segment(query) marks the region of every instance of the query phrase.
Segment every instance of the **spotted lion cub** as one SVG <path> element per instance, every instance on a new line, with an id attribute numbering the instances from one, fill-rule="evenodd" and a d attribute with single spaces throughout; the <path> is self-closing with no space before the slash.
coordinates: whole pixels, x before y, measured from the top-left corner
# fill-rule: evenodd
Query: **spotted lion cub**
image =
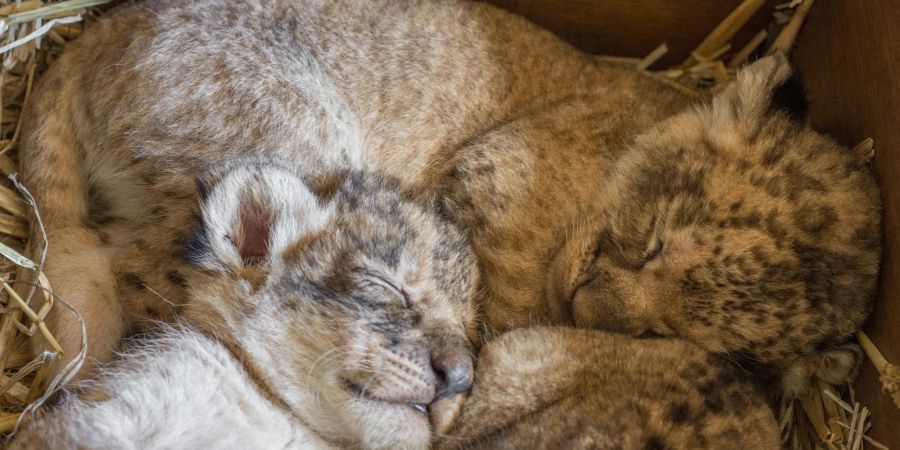
<path id="1" fill-rule="evenodd" d="M 471 149 L 448 186 L 445 204 L 451 216 L 473 230 L 473 241 L 482 266 L 497 272 L 504 259 L 519 267 L 518 253 L 533 247 L 538 239 L 509 243 L 525 235 L 513 233 L 515 227 L 538 227 L 554 217 L 567 223 L 552 229 L 558 239 L 546 247 L 543 261 L 547 261 L 542 277 L 529 276 L 523 271 L 487 279 L 488 286 L 508 286 L 507 293 L 529 286 L 534 295 L 492 296 L 484 308 L 488 324 L 503 330 L 535 322 L 604 329 L 636 336 L 651 334 L 682 338 L 751 366 L 785 374 L 789 391 L 802 387 L 802 380 L 815 371 L 830 381 L 844 381 L 854 368 L 858 349 L 845 345 L 866 318 L 873 302 L 880 257 L 880 200 L 866 155 L 857 154 L 812 129 L 803 116 L 804 96 L 786 58 L 779 55 L 764 58 L 740 70 L 735 81 L 709 101 L 701 101 L 650 126 L 628 129 L 631 135 L 616 153 L 572 154 L 565 169 L 544 168 L 554 177 L 565 177 L 564 170 L 583 161 L 605 160 L 606 168 L 592 177 L 527 196 L 515 191 L 521 177 L 482 170 L 504 161 L 523 160 L 539 164 L 538 158 L 528 157 L 521 127 L 498 128 Z M 660 89 L 639 104 L 670 103 L 673 94 Z M 574 189 L 585 185 L 597 189 L 591 196 Z M 565 211 L 560 207 L 570 201 L 579 206 Z M 560 202 L 546 203 L 552 195 Z"/>
<path id="2" fill-rule="evenodd" d="M 192 325 L 180 331 L 170 328 L 91 382 L 83 398 L 66 401 L 17 438 L 22 448 L 249 448 L 265 444 L 271 448 L 426 448 L 430 443 L 433 419 L 452 413 L 453 396 L 470 388 L 473 368 L 469 339 L 475 327 L 471 300 L 476 280 L 474 259 L 462 234 L 428 208 L 399 194 L 396 184 L 370 174 L 348 171 L 319 176 L 301 173 L 290 163 L 269 159 L 241 159 L 218 166 L 201 180 L 202 191 L 191 237 L 186 243 L 189 261 L 178 268 L 185 290 L 165 299 L 177 304 L 180 319 Z M 162 254 L 130 255 L 160 264 Z M 149 232 L 165 239 L 165 225 Z"/>
<path id="3" fill-rule="evenodd" d="M 798 376 L 853 360 L 854 349 L 843 345 L 861 325 L 870 311 L 879 267 L 881 212 L 878 191 L 868 165 L 870 155 L 856 154 L 803 123 L 804 95 L 785 57 L 766 57 L 739 72 L 736 80 L 707 104 L 689 109 L 640 134 L 616 162 L 605 180 L 606 192 L 574 221 L 553 259 L 548 276 L 548 298 L 555 310 L 581 327 L 597 327 L 638 336 L 648 332 L 687 339 L 712 352 L 730 354 L 733 358 Z M 836 370 L 825 378 L 845 382 L 847 373 Z"/>

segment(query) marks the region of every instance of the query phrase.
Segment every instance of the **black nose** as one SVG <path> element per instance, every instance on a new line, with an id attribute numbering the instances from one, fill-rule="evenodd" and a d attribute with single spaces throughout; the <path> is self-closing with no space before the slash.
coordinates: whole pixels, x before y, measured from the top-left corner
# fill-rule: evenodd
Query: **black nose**
<path id="1" fill-rule="evenodd" d="M 438 385 L 435 400 L 466 391 L 471 387 L 473 379 L 473 363 L 471 353 L 468 346 L 456 345 L 438 349 L 432 353 L 431 364 L 438 378 Z"/>

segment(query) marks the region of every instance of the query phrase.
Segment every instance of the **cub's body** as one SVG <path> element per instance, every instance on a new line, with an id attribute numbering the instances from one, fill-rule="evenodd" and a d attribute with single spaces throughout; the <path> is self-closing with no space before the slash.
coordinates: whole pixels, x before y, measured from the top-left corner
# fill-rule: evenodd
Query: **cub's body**
<path id="1" fill-rule="evenodd" d="M 68 48 L 42 80 L 28 109 L 22 143 L 22 176 L 38 200 L 53 243 L 46 270 L 60 292 L 80 307 L 88 322 L 92 356 L 105 360 L 124 329 L 110 272 L 119 251 L 144 224 L 159 214 L 147 205 L 175 202 L 191 195 L 174 180 L 186 180 L 218 161 L 251 155 L 273 155 L 300 162 L 310 171 L 323 173 L 333 168 L 375 168 L 400 179 L 402 185 L 424 197 L 454 196 L 453 216 L 469 228 L 484 271 L 481 305 L 491 328 L 503 329 L 530 324 L 545 315 L 543 278 L 558 234 L 573 216 L 603 192 L 597 181 L 632 134 L 679 110 L 687 101 L 678 91 L 636 71 L 598 62 L 520 18 L 482 4 L 463 2 L 393 1 L 314 1 L 232 2 L 215 0 L 127 5 L 109 13 Z M 52 318 L 66 349 L 77 348 L 79 330 L 69 321 Z M 481 176 L 468 183 L 469 171 Z"/>
<path id="2" fill-rule="evenodd" d="M 814 372 L 838 382 L 853 370 L 855 353 L 843 345 L 866 317 L 874 290 L 880 247 L 878 197 L 865 159 L 810 129 L 784 101 L 792 72 L 783 57 L 767 58 L 740 72 L 736 81 L 710 100 L 693 100 L 682 91 L 637 70 L 595 60 L 521 19 L 481 3 L 414 1 L 206 1 L 136 3 L 111 12 L 73 44 L 42 80 L 23 120 L 22 174 L 42 208 L 52 247 L 45 270 L 60 294 L 82 310 L 88 325 L 92 356 L 105 360 L 133 321 L 174 311 L 202 327 L 211 313 L 215 332 L 253 332 L 265 343 L 263 329 L 242 325 L 245 313 L 281 311 L 266 303 L 243 305 L 241 296 L 228 294 L 230 308 L 186 308 L 177 297 L 196 283 L 158 263 L 162 259 L 174 266 L 209 262 L 178 253 L 198 235 L 187 229 L 196 212 L 186 207 L 205 194 L 193 178 L 211 166 L 242 157 L 281 158 L 323 177 L 307 187 L 326 200 L 340 183 L 327 175 L 337 170 L 376 169 L 398 180 L 398 189 L 440 202 L 444 214 L 468 233 L 482 272 L 478 301 L 488 333 L 544 323 L 611 329 L 634 335 L 655 334 L 681 338 L 728 359 L 758 363 L 767 373 L 790 374 L 801 384 Z M 468 407 L 499 415 L 479 424 L 463 418 L 462 436 L 482 439 L 478 426 L 503 422 L 501 412 L 489 406 L 506 394 L 486 386 L 515 386 L 516 404 L 527 410 L 533 397 L 548 393 L 589 423 L 600 404 L 637 385 L 662 394 L 667 389 L 646 378 L 667 371 L 666 348 L 729 378 L 732 370 L 685 343 L 654 344 L 636 340 L 621 345 L 650 356 L 606 355 L 630 361 L 624 378 L 603 386 L 603 353 L 613 338 L 583 341 L 576 333 L 572 362 L 583 371 L 576 378 L 558 364 L 538 365 L 547 385 L 530 386 L 528 373 L 500 374 L 529 350 L 510 343 L 488 348 L 512 355 L 509 362 L 486 356 L 479 370 L 498 381 L 484 382 Z M 705 400 L 734 390 L 751 405 L 748 414 L 773 436 L 774 421 L 744 380 L 717 386 L 680 374 L 689 413 L 718 409 Z M 654 419 L 657 409 L 674 405 L 664 396 L 663 402 L 616 424 L 657 423 L 661 441 L 687 446 L 703 437 L 726 439 L 727 430 L 681 431 L 673 417 Z M 214 298 L 226 291 L 215 283 L 238 280 L 248 293 L 265 277 L 251 267 L 199 277 L 204 287 L 195 298 Z M 525 442 L 550 416 L 521 417 L 517 416 L 499 442 Z M 81 331 L 53 316 L 63 345 L 73 355 Z M 452 341 L 434 337 L 435 344 L 460 341 L 472 318 L 469 310 L 464 324 L 455 323 Z M 466 309 L 446 310 L 432 304 L 423 310 L 449 321 Z M 228 247 L 232 236 L 224 231 L 198 248 Z M 545 352 L 557 350 L 539 339 L 513 334 Z M 455 283 L 438 284 L 448 297 L 465 297 Z M 750 432 L 747 445 L 769 446 L 773 442 Z M 575 437 L 602 440 L 608 423 L 596 423 L 598 434 Z M 314 266 L 315 252 L 291 252 Z M 420 445 L 427 440 L 420 426 L 411 440 Z M 392 330 L 393 320 L 376 322 L 384 333 Z M 367 416 L 376 430 L 392 425 Z M 568 338 L 548 339 L 564 349 Z M 726 417 L 741 405 L 725 404 Z M 433 275 L 448 273 L 435 262 Z M 291 392 L 289 382 L 272 392 Z M 325 423 L 342 423 L 336 412 Z M 637 409 L 637 400 L 618 404 Z"/>
<path id="3" fill-rule="evenodd" d="M 225 449 L 258 448 L 325 449 L 336 448 L 319 437 L 294 416 L 272 402 L 222 344 L 194 330 L 178 331 L 173 330 L 142 344 L 141 348 L 127 352 L 116 366 L 108 368 L 78 396 L 72 395 L 18 435 L 10 449 L 88 449 L 157 450 L 177 448 L 214 448 Z"/>

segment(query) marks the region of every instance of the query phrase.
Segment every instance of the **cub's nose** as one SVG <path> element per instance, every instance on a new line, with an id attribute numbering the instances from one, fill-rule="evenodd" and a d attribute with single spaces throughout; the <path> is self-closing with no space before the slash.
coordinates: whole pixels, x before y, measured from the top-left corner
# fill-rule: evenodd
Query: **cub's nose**
<path id="1" fill-rule="evenodd" d="M 467 391 L 471 386 L 473 381 L 473 361 L 471 351 L 467 343 L 456 342 L 455 344 L 441 346 L 432 352 L 431 365 L 438 379 L 438 383 L 435 400 L 451 396 L 455 394 Z"/>

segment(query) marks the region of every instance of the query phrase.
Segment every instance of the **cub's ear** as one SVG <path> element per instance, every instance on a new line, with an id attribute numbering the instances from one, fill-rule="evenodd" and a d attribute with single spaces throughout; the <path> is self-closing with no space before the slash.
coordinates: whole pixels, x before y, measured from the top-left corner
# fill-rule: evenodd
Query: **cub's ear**
<path id="1" fill-rule="evenodd" d="M 777 54 L 761 58 L 739 70 L 734 81 L 713 98 L 713 111 L 717 117 L 741 123 L 754 124 L 765 115 L 774 112 L 780 112 L 795 120 L 804 120 L 808 104 L 804 87 L 800 79 L 792 69 L 785 55 Z"/>
<path id="2" fill-rule="evenodd" d="M 258 264 L 264 261 L 269 255 L 271 235 L 276 213 L 261 202 L 248 203 L 240 206 L 234 234 L 230 236 L 244 264 Z"/>
<path id="3" fill-rule="evenodd" d="M 198 180 L 198 213 L 192 236 L 186 247 L 186 259 L 194 265 L 209 269 L 232 269 L 247 266 L 266 266 L 275 261 L 285 247 L 303 235 L 321 227 L 324 216 L 328 215 L 318 203 L 300 175 L 287 163 L 279 161 L 240 160 L 217 168 Z"/>
<path id="4" fill-rule="evenodd" d="M 808 391 L 814 376 L 830 384 L 841 384 L 854 381 L 856 377 L 863 358 L 863 352 L 857 344 L 847 343 L 824 351 L 813 356 L 806 360 L 796 363 L 787 370 L 783 381 L 786 394 L 796 396 Z"/>
<path id="5" fill-rule="evenodd" d="M 815 373 L 821 379 L 831 384 L 840 384 L 854 381 L 858 373 L 863 357 L 863 352 L 859 345 L 850 343 L 828 350 L 821 355 L 817 362 Z"/>

